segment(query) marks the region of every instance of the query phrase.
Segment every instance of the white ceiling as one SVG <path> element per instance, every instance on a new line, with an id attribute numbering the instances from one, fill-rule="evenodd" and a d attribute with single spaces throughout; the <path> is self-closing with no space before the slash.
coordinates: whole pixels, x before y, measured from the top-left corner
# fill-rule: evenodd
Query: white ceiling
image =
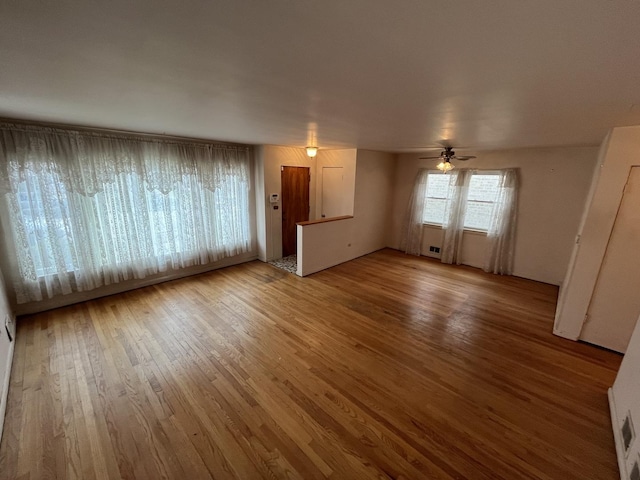
<path id="1" fill-rule="evenodd" d="M 305 146 L 314 130 L 319 147 L 354 147 L 393 151 L 423 150 L 446 140 L 471 149 L 598 144 L 611 126 L 640 124 L 640 0 L 400 0 L 253 0 L 153 2 L 149 0 L 73 1 L 7 0 L 0 2 L 0 116 L 251 143 Z"/>

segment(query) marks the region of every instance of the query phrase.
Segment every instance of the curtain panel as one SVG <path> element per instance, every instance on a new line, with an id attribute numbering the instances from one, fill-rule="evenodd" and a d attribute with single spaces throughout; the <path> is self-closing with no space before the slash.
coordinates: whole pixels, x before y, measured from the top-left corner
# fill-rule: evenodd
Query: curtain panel
<path id="1" fill-rule="evenodd" d="M 442 227 L 444 233 L 441 254 L 441 263 L 454 264 L 460 265 L 462 257 L 462 244 L 469 187 L 472 171 L 468 169 L 459 169 L 453 172 L 449 172 L 449 187 L 445 209 L 444 220 Z"/>
<path id="2" fill-rule="evenodd" d="M 518 169 L 506 169 L 500 171 L 500 181 L 496 200 L 493 207 L 490 223 L 487 233 L 489 244 L 484 269 L 485 271 L 497 274 L 512 275 L 513 270 L 517 217 L 518 191 Z"/>
<path id="3" fill-rule="evenodd" d="M 498 176 L 499 181 L 492 207 L 487 230 L 487 251 L 484 268 L 485 271 L 499 274 L 512 275 L 513 269 L 517 215 L 518 189 L 518 169 L 503 169 L 491 171 L 491 175 Z M 478 171 L 467 169 L 458 169 L 447 173 L 448 183 L 442 224 L 443 236 L 441 262 L 449 264 L 460 264 L 462 260 L 462 248 L 465 220 L 468 207 L 469 191 L 472 177 Z M 409 254 L 421 255 L 422 235 L 425 209 L 428 193 L 428 177 L 431 171 L 422 169 L 417 172 L 403 227 L 400 248 Z"/>
<path id="4" fill-rule="evenodd" d="M 37 301 L 72 292 L 90 290 L 101 286 L 195 265 L 202 265 L 250 250 L 250 151 L 249 147 L 189 142 L 10 124 L 0 124 L 0 193 L 4 202 L 3 226 L 7 248 L 14 258 L 12 281 L 18 303 Z"/>
<path id="5" fill-rule="evenodd" d="M 427 169 L 420 169 L 415 177 L 414 186 L 405 217 L 402 228 L 400 249 L 406 253 L 419 256 L 421 252 L 424 213 L 427 191 L 427 183 L 429 172 Z"/>

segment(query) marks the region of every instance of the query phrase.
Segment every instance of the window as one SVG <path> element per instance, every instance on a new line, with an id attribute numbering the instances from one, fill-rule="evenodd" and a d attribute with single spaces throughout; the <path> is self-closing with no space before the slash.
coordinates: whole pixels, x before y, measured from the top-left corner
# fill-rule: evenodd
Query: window
<path id="1" fill-rule="evenodd" d="M 18 189 L 13 201 L 15 202 L 14 209 L 19 211 L 22 218 L 28 249 L 32 257 L 36 276 L 40 277 L 56 273 L 57 269 L 53 251 L 48 243 L 39 241 L 50 235 L 58 239 L 65 239 L 70 228 L 69 224 L 71 216 L 66 196 L 59 195 L 58 191 L 62 186 L 57 175 L 47 172 L 43 172 L 38 175 L 30 171 L 25 171 L 24 180 L 18 184 Z M 60 259 L 64 269 L 69 272 L 74 270 L 74 259 L 73 245 L 63 240 L 60 250 Z M 47 203 L 47 197 L 55 194 L 59 201 L 52 204 Z"/>
<path id="2" fill-rule="evenodd" d="M 426 198 L 424 212 L 424 223 L 442 225 L 444 221 L 445 210 L 448 197 L 449 181 L 451 177 L 445 174 L 429 173 L 427 179 Z"/>
<path id="3" fill-rule="evenodd" d="M 474 173 L 470 180 L 468 195 L 465 213 L 464 225 L 465 229 L 484 231 L 486 232 L 489 228 L 493 207 L 497 196 L 500 179 L 499 175 L 484 173 Z"/>
<path id="4" fill-rule="evenodd" d="M 243 242 L 249 236 L 248 217 L 249 206 L 246 194 L 237 195 L 233 176 L 222 182 L 214 193 L 203 188 L 193 179 L 186 177 L 167 194 L 147 189 L 139 177 L 131 174 L 121 174 L 116 182 L 104 186 L 104 190 L 91 197 L 76 195 L 68 191 L 55 175 L 48 173 L 37 174 L 27 171 L 24 180 L 18 184 L 18 193 L 13 199 L 26 234 L 27 248 L 19 253 L 30 257 L 37 278 L 83 269 L 78 256 L 86 254 L 83 250 L 90 249 L 94 267 L 98 269 L 126 266 L 149 257 L 157 258 L 159 262 L 177 256 L 198 256 L 202 250 L 221 250 Z M 224 203 L 230 203 L 244 218 L 239 222 L 224 218 L 229 212 Z M 80 241 L 84 225 L 91 225 L 92 237 L 99 235 L 98 241 L 92 242 L 86 238 Z M 85 212 L 85 221 L 79 220 L 78 209 Z M 57 199 L 53 202 L 47 201 L 48 195 Z"/>
<path id="5" fill-rule="evenodd" d="M 2 145 L 6 158 L 0 169 L 0 182 L 6 189 L 1 196 L 8 213 L 7 243 L 11 247 L 12 279 L 18 303 L 41 300 L 182 268 L 206 264 L 249 251 L 251 247 L 250 190 L 250 159 L 247 147 L 123 137 L 63 130 L 7 126 L 4 130 L 9 141 Z"/>
<path id="6" fill-rule="evenodd" d="M 467 201 L 465 211 L 464 228 L 469 230 L 482 231 L 486 232 L 489 227 L 493 207 L 497 197 L 500 179 L 500 175 L 489 172 L 475 172 L 470 179 Z M 446 207 L 449 196 L 449 184 L 451 176 L 438 172 L 428 173 L 423 222 L 429 224 L 440 225 L 444 223 Z"/>

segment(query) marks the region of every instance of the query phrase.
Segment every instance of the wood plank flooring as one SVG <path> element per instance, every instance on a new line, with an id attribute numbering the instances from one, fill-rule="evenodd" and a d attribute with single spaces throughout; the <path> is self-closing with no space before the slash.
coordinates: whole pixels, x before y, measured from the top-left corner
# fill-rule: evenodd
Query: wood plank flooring
<path id="1" fill-rule="evenodd" d="M 207 479 L 300 478 L 307 479 L 618 479 L 606 394 L 622 357 L 598 348 L 557 338 L 551 334 L 557 287 L 512 277 L 504 277 L 384 250 L 302 279 L 259 261 L 26 317 L 19 320 L 4 434 L 0 448 L 0 478 L 23 479 Z"/>

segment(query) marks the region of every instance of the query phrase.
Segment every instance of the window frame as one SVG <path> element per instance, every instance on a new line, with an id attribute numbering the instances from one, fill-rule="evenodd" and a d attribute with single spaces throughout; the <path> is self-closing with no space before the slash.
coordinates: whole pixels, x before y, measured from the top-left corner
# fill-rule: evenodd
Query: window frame
<path id="1" fill-rule="evenodd" d="M 501 170 L 491 169 L 489 170 L 474 170 L 471 174 L 472 177 L 478 175 L 492 175 L 497 176 L 501 174 Z M 488 233 L 488 229 L 484 230 L 476 228 L 465 227 L 463 227 L 463 231 L 486 236 Z M 443 229 L 442 222 L 441 224 L 423 221 L 422 223 L 424 227 L 425 226 L 438 228 L 441 230 Z M 444 173 L 438 170 L 430 169 L 426 172 L 428 176 L 433 174 L 446 175 L 448 173 Z M 425 194 L 425 201 L 426 203 L 429 197 Z M 494 202 L 482 202 L 487 203 L 495 204 L 495 200 Z"/>
<path id="2" fill-rule="evenodd" d="M 439 170 L 433 170 L 431 169 L 427 171 L 427 188 L 426 193 L 429 193 L 428 192 L 428 179 L 430 175 L 435 174 L 446 176 L 447 174 Z M 442 230 L 442 222 L 438 224 L 439 223 L 425 222 L 423 219 L 423 225 L 425 225 L 433 227 L 438 227 Z M 429 198 L 441 198 L 439 197 L 430 197 L 426 194 L 425 195 L 425 205 L 428 199 Z M 446 197 L 445 200 L 447 199 Z"/>
<path id="3" fill-rule="evenodd" d="M 498 176 L 502 173 L 498 170 L 477 170 L 472 173 L 472 177 L 478 175 L 489 175 Z M 488 233 L 488 228 L 485 230 L 474 228 L 464 227 L 464 231 L 466 231 L 484 234 L 486 236 Z M 484 203 L 489 203 L 494 206 L 495 200 L 492 202 L 481 202 Z M 467 198 L 467 202 L 469 201 Z M 471 200 L 475 202 L 475 200 Z M 476 201 L 479 202 L 481 201 Z M 465 214 L 466 216 L 466 211 Z"/>

